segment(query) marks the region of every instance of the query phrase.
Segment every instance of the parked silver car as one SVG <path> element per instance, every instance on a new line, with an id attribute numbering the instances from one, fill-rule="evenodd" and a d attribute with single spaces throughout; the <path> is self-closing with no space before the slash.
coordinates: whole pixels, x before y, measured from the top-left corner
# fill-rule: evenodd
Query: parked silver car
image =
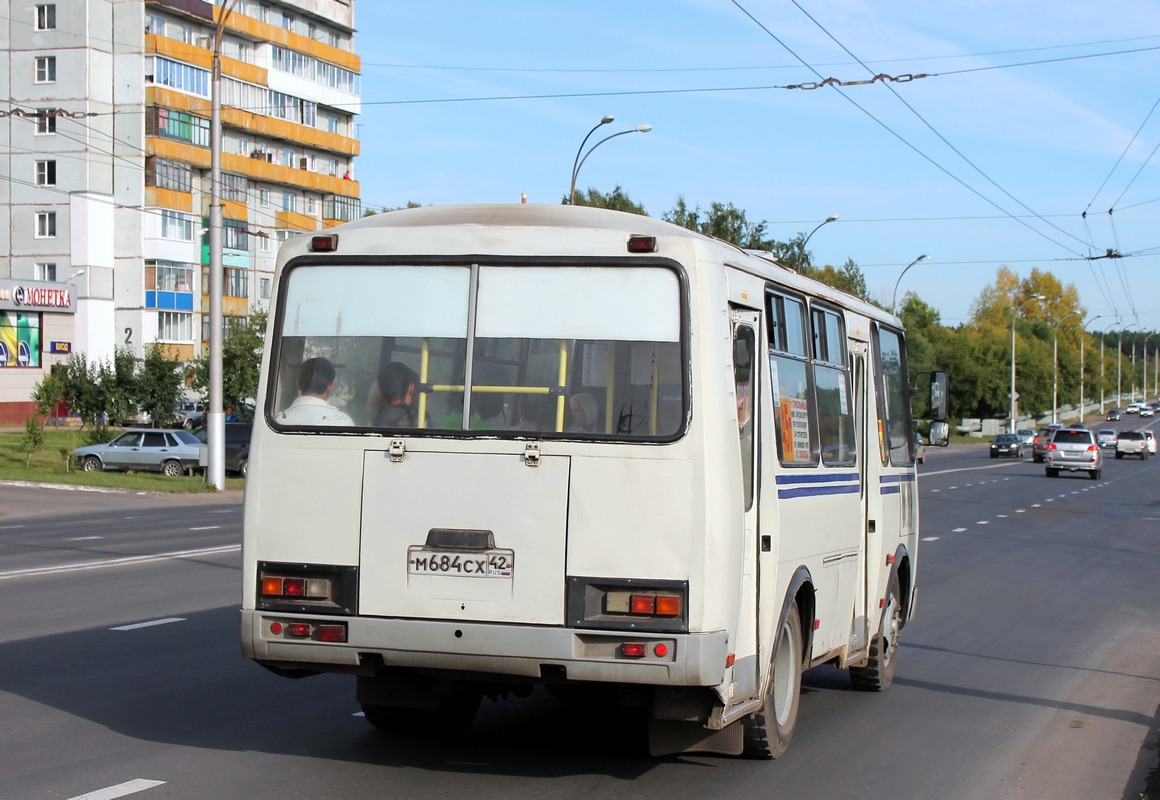
<path id="1" fill-rule="evenodd" d="M 1047 445 L 1045 456 L 1045 472 L 1047 477 L 1058 477 L 1061 470 L 1073 471 L 1086 471 L 1092 479 L 1099 479 L 1102 473 L 1103 455 L 1093 432 L 1086 429 L 1064 428 L 1054 431 Z"/>
<path id="2" fill-rule="evenodd" d="M 1097 438 L 1098 444 L 1102 447 L 1114 447 L 1118 433 L 1112 429 L 1102 429 L 1097 431 Z"/>
<path id="3" fill-rule="evenodd" d="M 79 467 L 86 471 L 112 470 L 161 472 L 166 475 L 175 476 L 198 469 L 200 442 L 190 432 L 182 430 L 136 429 L 123 433 L 108 443 L 75 448 L 73 454 Z"/>

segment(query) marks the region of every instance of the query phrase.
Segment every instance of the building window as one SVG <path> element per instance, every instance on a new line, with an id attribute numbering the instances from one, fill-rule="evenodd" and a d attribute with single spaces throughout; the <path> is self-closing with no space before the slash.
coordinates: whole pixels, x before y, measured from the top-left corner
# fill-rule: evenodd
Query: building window
<path id="1" fill-rule="evenodd" d="M 260 4 L 258 11 L 258 19 L 263 22 L 268 23 L 270 14 L 270 7 L 264 4 Z"/>
<path id="2" fill-rule="evenodd" d="M 282 14 L 282 22 L 281 27 L 287 31 L 294 32 L 296 27 L 296 20 L 294 16 L 288 13 L 284 12 Z"/>
<path id="3" fill-rule="evenodd" d="M 305 213 L 312 215 L 317 215 L 318 209 L 318 202 L 316 197 L 308 194 L 305 198 Z"/>
<path id="4" fill-rule="evenodd" d="M 36 212 L 36 238 L 54 238 L 56 235 L 56 212 Z"/>
<path id="5" fill-rule="evenodd" d="M 146 135 L 167 138 L 190 143 L 203 147 L 209 147 L 210 120 L 181 111 L 155 106 L 147 109 L 146 120 Z"/>
<path id="6" fill-rule="evenodd" d="M 155 14 L 146 14 L 146 33 L 163 37 L 166 36 L 166 23 L 165 18 Z"/>
<path id="7" fill-rule="evenodd" d="M 208 70 L 158 56 L 153 56 L 151 66 L 147 58 L 146 74 L 151 76 L 154 83 L 207 98 L 210 96 L 209 86 L 210 80 L 210 74 Z"/>
<path id="8" fill-rule="evenodd" d="M 227 173 L 223 173 L 221 177 L 222 179 L 222 199 L 243 203 L 248 202 L 248 184 L 245 176 Z"/>
<path id="9" fill-rule="evenodd" d="M 175 342 L 193 342 L 193 314 L 188 313 L 160 311 L 158 315 L 158 339 L 162 341 Z"/>
<path id="10" fill-rule="evenodd" d="M 260 278 L 259 283 L 260 299 L 270 299 L 271 282 L 270 278 Z"/>
<path id="11" fill-rule="evenodd" d="M 184 213 L 168 210 L 161 210 L 161 234 L 162 238 L 184 241 L 193 241 L 193 219 Z"/>
<path id="12" fill-rule="evenodd" d="M 261 206 L 266 207 L 270 206 L 270 190 L 267 188 L 261 188 L 259 191 L 259 201 Z"/>
<path id="13" fill-rule="evenodd" d="M 56 133 L 56 126 L 57 120 L 56 113 L 56 109 L 48 108 L 42 108 L 37 110 L 36 125 L 36 135 L 50 135 Z"/>
<path id="14" fill-rule="evenodd" d="M 34 58 L 35 70 L 35 83 L 53 83 L 56 79 L 56 56 L 39 56 Z"/>
<path id="15" fill-rule="evenodd" d="M 354 198 L 337 195 L 329 195 L 324 198 L 323 209 L 323 218 L 330 220 L 353 221 L 361 217 L 361 202 L 358 198 Z"/>
<path id="16" fill-rule="evenodd" d="M 57 280 L 57 265 L 54 263 L 35 263 L 35 279 L 39 281 L 54 282 Z"/>
<path id="17" fill-rule="evenodd" d="M 146 260 L 146 290 L 192 293 L 193 289 L 192 284 L 194 273 L 194 267 L 183 263 L 160 260 Z"/>
<path id="18" fill-rule="evenodd" d="M 55 30 L 57 26 L 56 21 L 56 4 L 38 4 L 36 7 L 36 30 L 40 31 Z"/>
<path id="19" fill-rule="evenodd" d="M 248 233 L 246 221 L 225 219 L 223 222 L 223 247 L 238 250 L 248 250 Z"/>
<path id="20" fill-rule="evenodd" d="M 56 174 L 56 164 L 55 160 L 37 160 L 35 163 L 35 184 L 38 186 L 55 186 L 57 181 Z"/>
<path id="21" fill-rule="evenodd" d="M 225 283 L 225 296 L 239 298 L 248 298 L 248 278 L 246 269 L 234 268 L 226 268 Z"/>
<path id="22" fill-rule="evenodd" d="M 268 235 L 259 235 L 256 237 L 258 240 L 258 249 L 262 252 L 270 252 L 272 248 L 271 239 Z"/>
<path id="23" fill-rule="evenodd" d="M 171 159 L 150 156 L 146 158 L 145 173 L 145 185 L 170 190 L 188 193 L 192 191 L 192 172 L 191 165 Z"/>
<path id="24" fill-rule="evenodd" d="M 282 194 L 282 210 L 292 212 L 296 211 L 296 195 L 292 192 L 284 191 Z"/>

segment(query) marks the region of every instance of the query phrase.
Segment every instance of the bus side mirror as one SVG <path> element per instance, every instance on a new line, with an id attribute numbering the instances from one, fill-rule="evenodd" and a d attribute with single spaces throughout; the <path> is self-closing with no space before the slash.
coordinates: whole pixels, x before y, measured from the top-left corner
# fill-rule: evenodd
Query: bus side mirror
<path id="1" fill-rule="evenodd" d="M 947 373 L 942 371 L 933 371 L 931 375 L 929 391 L 929 398 L 930 420 L 936 422 L 943 422 L 947 420 L 948 414 L 948 380 Z"/>
<path id="2" fill-rule="evenodd" d="M 949 425 L 946 421 L 931 422 L 929 437 L 930 443 L 933 446 L 945 447 L 949 445 Z"/>

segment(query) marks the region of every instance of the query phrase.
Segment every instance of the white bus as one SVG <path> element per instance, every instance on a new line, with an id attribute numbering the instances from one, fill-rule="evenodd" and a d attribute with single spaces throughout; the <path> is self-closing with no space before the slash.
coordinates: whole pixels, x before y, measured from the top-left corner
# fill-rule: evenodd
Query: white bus
<path id="1" fill-rule="evenodd" d="M 915 444 L 904 338 L 899 319 L 870 304 L 785 269 L 768 257 L 647 217 L 580 206 L 442 206 L 392 212 L 290 240 L 280 250 L 251 446 L 245 505 L 241 634 L 244 655 L 281 674 L 346 673 L 356 677 L 356 698 L 375 727 L 446 729 L 470 724 L 482 699 L 526 694 L 539 683 L 561 693 L 611 686 L 622 701 L 648 707 L 651 752 L 707 751 L 769 758 L 783 753 L 794 731 L 803 669 L 827 663 L 848 670 L 858 689 L 884 690 L 893 677 L 900 631 L 915 610 L 918 533 Z M 931 379 L 932 419 L 945 418 L 945 374 Z M 936 424 L 933 444 L 946 444 L 945 424 Z"/>

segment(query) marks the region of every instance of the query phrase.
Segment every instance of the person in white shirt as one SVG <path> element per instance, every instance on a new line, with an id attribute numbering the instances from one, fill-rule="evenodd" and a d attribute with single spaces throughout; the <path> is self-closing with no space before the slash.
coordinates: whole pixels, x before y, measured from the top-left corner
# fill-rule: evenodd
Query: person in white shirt
<path id="1" fill-rule="evenodd" d="M 336 374 L 333 364 L 325 358 L 318 357 L 305 360 L 300 367 L 297 382 L 299 396 L 284 410 L 278 416 L 278 422 L 291 425 L 336 426 L 350 426 L 354 423 L 349 415 L 331 405 L 328 399 L 333 390 Z"/>

